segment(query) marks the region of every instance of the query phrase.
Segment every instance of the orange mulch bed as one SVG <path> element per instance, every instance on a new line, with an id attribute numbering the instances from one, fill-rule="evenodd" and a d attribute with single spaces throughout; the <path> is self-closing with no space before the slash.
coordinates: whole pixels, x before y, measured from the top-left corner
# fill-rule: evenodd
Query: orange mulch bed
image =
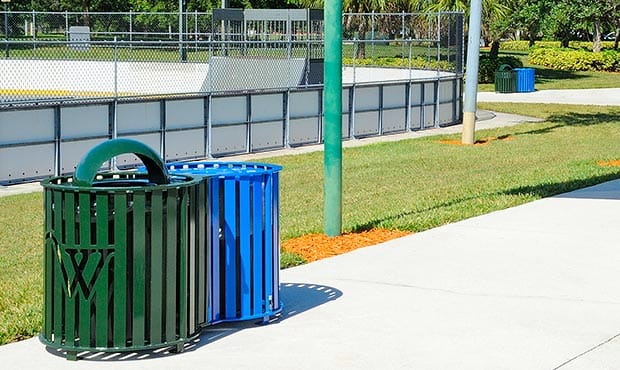
<path id="1" fill-rule="evenodd" d="M 474 143 L 474 145 L 486 145 L 490 143 L 492 141 L 510 141 L 514 139 L 511 135 L 501 135 L 503 136 L 495 137 L 488 137 L 477 140 Z M 441 140 L 437 141 L 442 144 L 455 145 L 466 145 L 468 144 L 464 144 L 459 140 L 450 140 L 445 139 Z"/>
<path id="2" fill-rule="evenodd" d="M 596 163 L 600 166 L 609 167 L 620 167 L 620 160 L 611 160 L 609 161 L 599 161 Z"/>
<path id="3" fill-rule="evenodd" d="M 351 251 L 360 248 L 376 244 L 410 234 L 410 232 L 405 231 L 382 229 L 372 229 L 372 230 L 356 233 L 348 233 L 335 237 L 328 237 L 323 234 L 310 234 L 288 240 L 282 243 L 282 249 L 286 251 L 295 253 L 303 257 L 309 262 L 315 261 L 320 259 L 337 255 Z"/>

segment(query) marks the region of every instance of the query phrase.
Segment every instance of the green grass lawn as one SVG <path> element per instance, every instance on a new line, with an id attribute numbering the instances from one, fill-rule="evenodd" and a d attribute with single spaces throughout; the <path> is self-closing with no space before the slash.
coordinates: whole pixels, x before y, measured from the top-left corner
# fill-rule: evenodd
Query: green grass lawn
<path id="1" fill-rule="evenodd" d="M 455 146 L 438 143 L 439 139 L 459 139 L 459 135 L 420 138 L 345 149 L 343 155 L 343 231 L 356 231 L 379 227 L 419 231 L 605 181 L 620 178 L 620 168 L 597 166 L 597 160 L 620 159 L 620 108 L 558 105 L 481 104 L 481 108 L 534 115 L 547 119 L 545 123 L 531 123 L 505 128 L 477 132 L 477 137 L 508 135 L 511 140 L 493 141 L 483 146 Z M 37 193 L 0 198 L 0 344 L 37 334 L 41 327 L 43 218 L 42 194 Z M 323 153 L 305 154 L 264 159 L 264 161 L 284 165 L 281 175 L 281 236 L 285 239 L 322 230 L 323 186 Z"/>
<path id="2" fill-rule="evenodd" d="M 616 88 L 620 86 L 620 73 L 606 72 L 572 71 L 559 71 L 541 67 L 528 65 L 526 67 L 535 68 L 535 89 L 540 90 L 563 89 L 579 89 L 602 88 Z M 494 91 L 494 84 L 479 84 L 478 91 Z"/>
<path id="3" fill-rule="evenodd" d="M 535 68 L 535 88 L 539 90 L 564 89 L 614 88 L 620 87 L 620 73 L 606 72 L 582 71 L 564 71 L 556 70 L 529 64 L 527 59 L 528 53 L 519 51 L 503 51 L 499 55 L 509 55 L 519 58 L 525 67 L 531 68 Z M 487 84 L 479 84 L 478 91 L 494 91 L 494 83 Z M 484 50 L 480 53 L 489 53 Z"/>

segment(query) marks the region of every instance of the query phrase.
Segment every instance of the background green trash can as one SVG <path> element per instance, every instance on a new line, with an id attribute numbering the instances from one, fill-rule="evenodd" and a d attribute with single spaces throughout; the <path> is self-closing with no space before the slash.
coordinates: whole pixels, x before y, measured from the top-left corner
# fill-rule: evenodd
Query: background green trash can
<path id="1" fill-rule="evenodd" d="M 196 286 L 200 249 L 194 239 L 197 232 L 191 215 L 206 211 L 193 208 L 203 206 L 192 199 L 206 196 L 208 183 L 201 178 L 182 175 L 170 176 L 158 155 L 148 147 L 136 141 L 120 139 L 105 142 L 92 149 L 80 162 L 73 177 L 61 176 L 43 181 L 45 214 L 44 289 L 44 323 L 40 339 L 46 345 L 67 351 L 67 359 L 77 359 L 77 351 L 131 351 L 173 346 L 181 352 L 184 343 L 199 332 L 201 323 L 198 292 L 207 288 Z M 133 152 L 145 163 L 148 173 L 129 172 L 112 174 L 96 174 L 102 164 L 114 156 Z"/>
<path id="2" fill-rule="evenodd" d="M 499 68 L 497 72 L 495 72 L 495 92 L 504 93 L 512 93 L 516 91 L 516 78 L 515 73 L 512 69 L 512 67 L 506 64 L 502 64 Z"/>

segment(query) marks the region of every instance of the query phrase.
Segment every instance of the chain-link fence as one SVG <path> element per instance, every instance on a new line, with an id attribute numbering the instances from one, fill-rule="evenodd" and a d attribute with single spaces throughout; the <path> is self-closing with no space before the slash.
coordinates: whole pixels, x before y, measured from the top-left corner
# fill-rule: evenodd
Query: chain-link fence
<path id="1" fill-rule="evenodd" d="M 73 100 L 138 97 L 171 94 L 197 94 L 236 90 L 282 89 L 321 84 L 323 76 L 323 29 L 322 12 L 313 10 L 268 10 L 238 11 L 221 13 L 88 13 L 3 12 L 0 43 L 5 51 L 0 51 L 0 105 L 39 103 L 43 100 Z M 461 74 L 463 70 L 463 13 L 414 14 L 410 13 L 357 13 L 343 15 L 343 58 L 345 83 L 368 82 L 387 79 L 402 80 L 418 78 L 419 71 L 438 74 Z M 361 73 L 369 67 L 374 67 L 373 73 Z"/>

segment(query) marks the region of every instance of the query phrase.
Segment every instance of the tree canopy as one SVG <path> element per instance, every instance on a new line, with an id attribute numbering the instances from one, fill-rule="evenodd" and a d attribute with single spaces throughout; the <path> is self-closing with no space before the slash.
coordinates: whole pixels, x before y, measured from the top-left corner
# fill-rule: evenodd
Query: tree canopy
<path id="1" fill-rule="evenodd" d="M 570 40 L 579 39 L 593 41 L 593 51 L 600 51 L 602 36 L 614 31 L 617 49 L 620 33 L 620 0 L 483 0 L 483 37 L 486 42 L 498 41 L 502 38 L 525 36 L 532 46 L 537 39 L 554 39 L 561 40 L 563 45 L 567 47 Z M 151 12 L 178 12 L 178 0 L 35 0 L 25 1 L 13 0 L 9 5 L 11 10 L 30 10 L 56 12 L 62 11 L 85 12 L 126 12 L 130 11 Z M 365 12 L 407 12 L 463 10 L 467 15 L 471 0 L 343 0 L 343 11 L 352 13 Z M 323 8 L 323 0 L 228 0 L 228 6 L 234 8 Z M 221 6 L 221 0 L 185 0 L 188 11 L 204 12 Z"/>

